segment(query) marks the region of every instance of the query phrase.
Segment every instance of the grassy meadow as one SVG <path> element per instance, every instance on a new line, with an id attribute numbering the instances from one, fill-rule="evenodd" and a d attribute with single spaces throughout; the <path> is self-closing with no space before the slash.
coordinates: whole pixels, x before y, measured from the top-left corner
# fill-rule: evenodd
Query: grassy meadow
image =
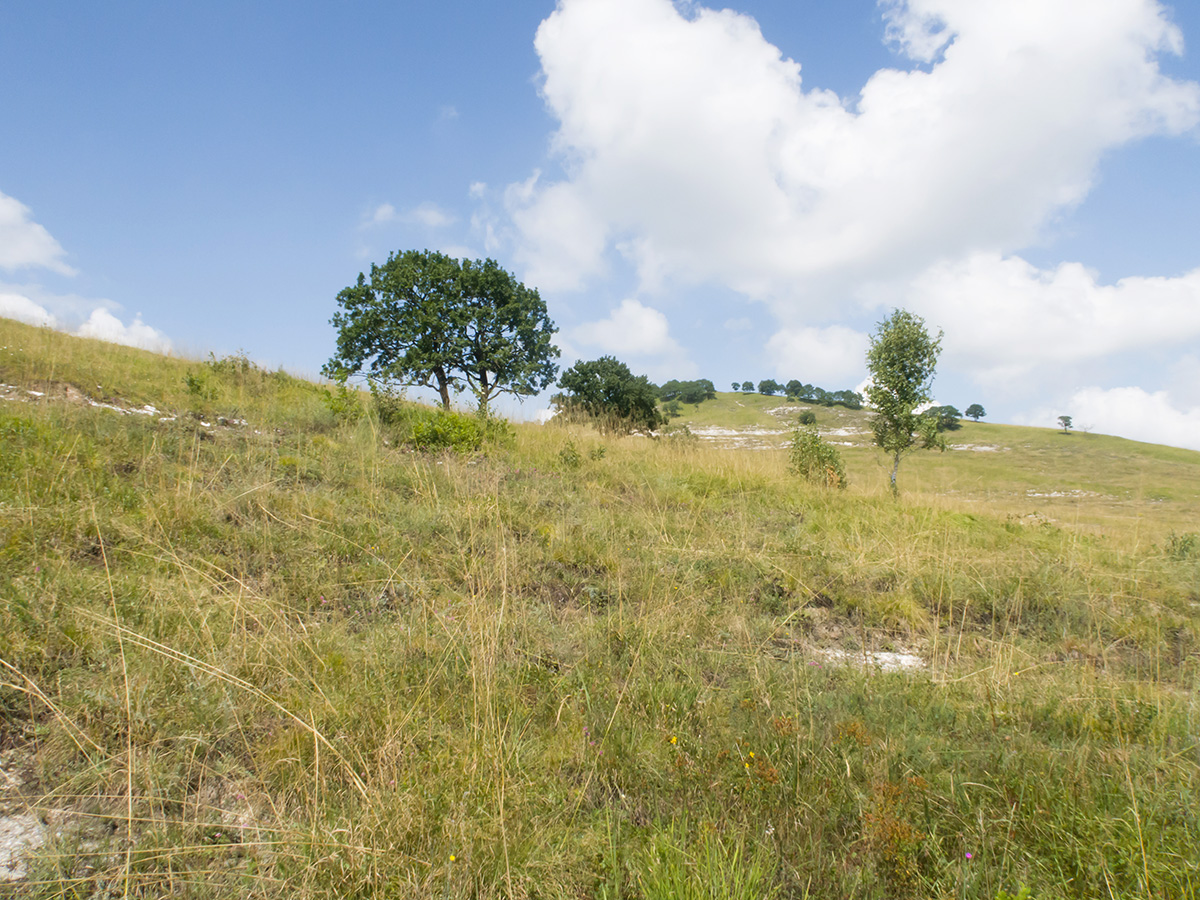
<path id="1" fill-rule="evenodd" d="M 786 452 L 719 449 L 691 439 L 608 438 L 581 427 L 515 425 L 470 453 L 413 451 L 414 420 L 381 418 L 367 400 L 233 359 L 204 362 L 170 358 L 0 321 L 0 816 L 34 808 L 48 826 L 24 881 L 0 882 L 0 897 L 502 898 L 1200 898 L 1200 454 L 1089 434 L 967 423 L 950 443 L 979 447 L 908 457 L 900 468 L 901 500 L 892 501 L 881 456 L 865 446 L 844 446 L 849 489 L 819 490 L 788 472 Z M 724 394 L 679 421 L 745 428 L 771 399 Z M 735 397 L 745 419 L 720 418 Z M 893 669 L 890 652 L 919 662 Z"/>

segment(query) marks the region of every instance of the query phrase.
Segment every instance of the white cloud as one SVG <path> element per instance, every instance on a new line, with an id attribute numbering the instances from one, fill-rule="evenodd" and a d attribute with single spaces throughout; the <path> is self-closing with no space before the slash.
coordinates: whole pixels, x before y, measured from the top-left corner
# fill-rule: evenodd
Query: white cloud
<path id="1" fill-rule="evenodd" d="M 63 274 L 71 275 L 75 272 L 63 262 L 65 251 L 43 226 L 30 219 L 31 210 L 19 201 L 0 192 L 0 268 L 11 270 L 26 268 L 44 268 Z"/>
<path id="2" fill-rule="evenodd" d="M 384 203 L 377 206 L 366 219 L 364 223 L 364 227 L 368 227 L 382 225 L 390 223 L 396 220 L 397 216 L 397 210 L 391 203 Z"/>
<path id="3" fill-rule="evenodd" d="M 641 356 L 657 356 L 679 352 L 680 348 L 669 333 L 669 324 L 665 315 L 658 310 L 644 306 L 635 299 L 626 299 L 605 319 L 585 324 L 574 329 L 573 334 L 576 341 L 583 345 L 597 348 L 607 353 Z"/>
<path id="4" fill-rule="evenodd" d="M 545 289 L 576 288 L 605 270 L 605 254 L 616 248 L 637 266 L 645 284 L 715 280 L 751 296 L 774 299 L 777 313 L 800 322 L 837 287 L 912 274 L 937 261 L 981 250 L 1009 253 L 1027 243 L 1058 213 L 1086 195 L 1101 153 L 1141 136 L 1189 130 L 1200 115 L 1200 86 L 1162 76 L 1156 57 L 1181 51 L 1181 35 L 1155 0 L 910 0 L 887 4 L 888 36 L 915 60 L 933 63 L 927 70 L 880 70 L 869 79 L 854 107 L 827 91 L 802 89 L 799 66 L 765 40 L 754 19 L 736 13 L 692 6 L 682 11 L 669 0 L 563 0 L 537 31 L 545 102 L 560 124 L 553 143 L 569 174 L 560 182 L 531 179 L 509 190 L 508 208 L 519 235 L 518 257 L 532 281 Z"/>
<path id="5" fill-rule="evenodd" d="M 0 293 L 0 317 L 10 318 L 29 324 L 38 326 L 57 327 L 57 320 L 55 316 L 39 304 L 22 295 L 7 293 Z"/>
<path id="6" fill-rule="evenodd" d="M 723 324 L 723 329 L 728 332 L 748 331 L 753 328 L 753 322 L 747 317 L 740 317 L 726 320 Z"/>
<path id="7" fill-rule="evenodd" d="M 1094 273 L 1077 263 L 1064 263 L 1051 270 L 1038 269 L 1021 258 L 981 252 L 960 262 L 935 265 L 913 281 L 904 304 L 925 316 L 929 327 L 945 329 L 944 361 L 982 383 L 1034 375 L 1043 378 L 1054 369 L 1130 352 L 1158 352 L 1200 339 L 1200 268 L 1176 278 L 1129 277 L 1110 285 L 1099 284 Z"/>
<path id="8" fill-rule="evenodd" d="M 427 202 L 421 204 L 409 211 L 406 215 L 406 220 L 431 228 L 442 228 L 454 223 L 456 219 L 454 215 L 442 209 L 434 203 Z"/>
<path id="9" fill-rule="evenodd" d="M 868 336 L 852 329 L 836 325 L 823 328 L 801 327 L 784 329 L 772 336 L 767 345 L 767 350 L 777 377 L 786 380 L 796 378 L 832 391 L 845 389 L 847 385 L 862 379 L 865 368 L 865 358 L 868 345 Z"/>
<path id="10" fill-rule="evenodd" d="M 685 352 L 670 334 L 669 323 L 664 314 L 633 299 L 625 299 L 607 318 L 581 325 L 571 330 L 569 338 L 572 343 L 587 348 L 648 368 L 655 379 L 692 377 L 696 367 L 688 360 Z"/>
<path id="11" fill-rule="evenodd" d="M 76 333 L 82 337 L 94 338 L 114 343 L 136 347 L 161 353 L 169 353 L 172 348 L 172 342 L 161 332 L 142 322 L 139 314 L 131 324 L 126 325 L 105 309 L 95 309 Z"/>
<path id="12" fill-rule="evenodd" d="M 1075 428 L 1132 438 L 1136 440 L 1200 450 L 1200 404 L 1181 408 L 1164 391 L 1148 392 L 1138 387 L 1123 387 L 1106 390 L 1098 387 L 1087 387 L 1075 392 L 1055 410 L 1048 407 L 1021 419 L 1024 424 L 1054 427 L 1058 415 L 1071 415 Z"/>
<path id="13" fill-rule="evenodd" d="M 391 203 L 382 203 L 366 216 L 362 224 L 362 228 L 370 228 L 399 222 L 409 224 L 416 224 L 429 228 L 442 228 L 456 222 L 454 215 L 440 208 L 436 203 L 425 202 L 403 212 L 399 211 Z"/>

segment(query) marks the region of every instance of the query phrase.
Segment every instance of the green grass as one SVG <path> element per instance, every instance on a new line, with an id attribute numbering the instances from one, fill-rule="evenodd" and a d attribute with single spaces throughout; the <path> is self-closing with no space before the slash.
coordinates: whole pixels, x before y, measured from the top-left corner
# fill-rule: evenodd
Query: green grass
<path id="1" fill-rule="evenodd" d="M 872 451 L 847 447 L 848 491 L 813 488 L 788 472 L 785 452 L 739 452 L 553 427 L 516 426 L 512 439 L 471 454 L 413 453 L 402 431 L 367 416 L 335 416 L 321 387 L 242 365 L 172 360 L 0 321 L 1 344 L 26 348 L 0 359 L 0 381 L 21 387 L 105 384 L 103 398 L 160 409 L 146 417 L 51 398 L 0 404 L 0 748 L 19 754 L 36 776 L 22 789 L 35 808 L 73 824 L 41 852 L 19 896 L 350 897 L 995 897 L 1029 886 L 1034 897 L 1200 897 L 1200 556 L 1194 542 L 1200 455 L 1096 436 L 970 423 L 953 438 L 1012 450 L 914 455 L 901 466 L 902 500 L 893 502 Z M 873 651 L 912 651 L 926 662 L 921 670 L 892 672 L 836 661 L 833 649 L 853 660 Z M 1051 486 L 1090 494 L 1034 498 Z"/>

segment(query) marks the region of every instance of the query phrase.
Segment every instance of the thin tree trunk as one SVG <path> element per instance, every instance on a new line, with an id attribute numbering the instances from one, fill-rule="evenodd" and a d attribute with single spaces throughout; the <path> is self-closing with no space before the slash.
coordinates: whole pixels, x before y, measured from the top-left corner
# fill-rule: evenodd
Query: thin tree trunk
<path id="1" fill-rule="evenodd" d="M 489 412 L 490 398 L 492 387 L 489 383 L 486 370 L 480 374 L 479 407 L 478 411 L 481 418 L 488 418 Z"/>
<path id="2" fill-rule="evenodd" d="M 890 475 L 890 484 L 892 493 L 894 498 L 898 500 L 899 492 L 897 482 L 897 475 L 900 462 L 900 452 L 894 453 L 894 463 Z"/>

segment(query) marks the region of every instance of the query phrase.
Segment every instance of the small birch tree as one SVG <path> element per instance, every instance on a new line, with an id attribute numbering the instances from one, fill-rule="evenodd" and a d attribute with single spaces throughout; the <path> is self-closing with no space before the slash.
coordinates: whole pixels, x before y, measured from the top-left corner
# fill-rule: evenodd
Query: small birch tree
<path id="1" fill-rule="evenodd" d="M 930 401 L 932 381 L 941 347 L 942 332 L 934 338 L 927 332 L 923 319 L 903 309 L 898 309 L 880 323 L 871 337 L 867 360 L 872 382 L 866 393 L 874 412 L 871 423 L 876 445 L 892 457 L 890 484 L 893 495 L 898 497 L 897 473 L 902 457 L 916 448 L 945 450 L 945 443 L 937 433 L 935 420 L 916 411 Z"/>

